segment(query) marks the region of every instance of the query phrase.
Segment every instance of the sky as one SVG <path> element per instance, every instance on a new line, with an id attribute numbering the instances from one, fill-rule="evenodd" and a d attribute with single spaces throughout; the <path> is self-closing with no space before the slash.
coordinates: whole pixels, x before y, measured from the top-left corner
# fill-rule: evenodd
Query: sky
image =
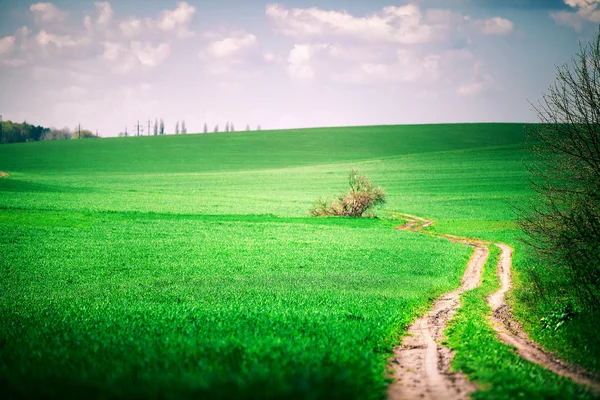
<path id="1" fill-rule="evenodd" d="M 280 0 L 276 2 L 252 0 L 124 1 L 56 0 L 52 2 L 0 0 L 0 114 L 4 119 L 52 127 L 83 127 L 106 137 L 133 130 L 139 121 L 145 135 L 149 121 L 163 118 L 167 133 L 174 133 L 176 121 L 185 121 L 189 133 L 201 132 L 206 122 L 210 131 L 231 121 L 238 131 L 246 128 L 281 129 L 308 127 L 466 122 L 518 122 L 537 121 L 532 106 L 554 81 L 556 66 L 569 62 L 578 50 L 578 41 L 587 42 L 595 37 L 600 19 L 600 0 L 330 0 L 326 1 Z"/>

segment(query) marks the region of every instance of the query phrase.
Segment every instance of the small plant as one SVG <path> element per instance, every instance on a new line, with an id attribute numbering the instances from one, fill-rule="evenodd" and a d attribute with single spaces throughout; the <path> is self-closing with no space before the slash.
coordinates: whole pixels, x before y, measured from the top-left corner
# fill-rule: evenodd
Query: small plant
<path id="1" fill-rule="evenodd" d="M 338 196 L 338 198 L 330 203 L 321 199 L 308 211 L 311 216 L 340 216 L 359 217 L 363 216 L 366 211 L 375 206 L 385 203 L 385 191 L 380 187 L 375 187 L 369 178 L 365 175 L 361 175 L 358 170 L 352 169 L 349 174 L 349 181 L 350 189 L 347 194 Z"/>
<path id="2" fill-rule="evenodd" d="M 550 312 L 540 320 L 543 326 L 541 330 L 553 330 L 555 331 L 562 327 L 565 323 L 573 319 L 577 314 L 577 313 L 571 303 L 560 303 L 555 309 Z"/>

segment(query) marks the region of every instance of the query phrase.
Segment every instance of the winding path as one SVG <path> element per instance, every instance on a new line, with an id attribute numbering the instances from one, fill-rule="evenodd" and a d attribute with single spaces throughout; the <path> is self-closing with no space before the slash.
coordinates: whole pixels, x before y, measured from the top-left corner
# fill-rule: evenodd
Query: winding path
<path id="1" fill-rule="evenodd" d="M 460 371 L 450 371 L 450 365 L 454 352 L 441 344 L 448 320 L 454 315 L 459 305 L 460 293 L 479 287 L 482 271 L 489 254 L 490 242 L 451 235 L 436 235 L 452 241 L 472 246 L 474 251 L 464 274 L 459 288 L 438 298 L 430 309 L 424 316 L 417 319 L 408 329 L 409 336 L 404 337 L 401 345 L 394 349 L 394 356 L 390 362 L 394 380 L 388 391 L 389 400 L 404 399 L 467 399 L 470 393 L 476 390 L 475 385 L 467 380 L 466 376 Z M 580 384 L 587 385 L 595 395 L 600 395 L 600 377 L 586 370 L 582 367 L 561 361 L 532 341 L 513 318 L 509 307 L 505 301 L 505 294 L 511 287 L 512 248 L 504 244 L 495 244 L 502 250 L 497 268 L 502 287 L 488 298 L 488 303 L 492 309 L 491 322 L 501 341 L 516 348 L 517 353 L 523 358 L 540 365 L 560 375 L 568 377 Z M 399 215 L 408 222 L 396 229 L 431 234 L 423 229 L 432 225 L 432 221 L 406 214 Z"/>

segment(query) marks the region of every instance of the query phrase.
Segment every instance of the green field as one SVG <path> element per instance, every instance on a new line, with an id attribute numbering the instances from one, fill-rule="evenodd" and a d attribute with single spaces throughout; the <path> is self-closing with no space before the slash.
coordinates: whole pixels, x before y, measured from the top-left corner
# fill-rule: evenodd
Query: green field
<path id="1" fill-rule="evenodd" d="M 408 213 L 435 220 L 434 231 L 503 241 L 516 247 L 517 310 L 529 329 L 548 346 L 594 370 L 600 370 L 599 340 L 580 335 L 581 321 L 550 335 L 539 332 L 539 318 L 550 306 L 530 293 L 526 274 L 518 267 L 533 262 L 518 239 L 512 206 L 522 205 L 528 199 L 523 124 L 461 124 L 445 125 L 365 127 L 207 134 L 28 143 L 0 146 L 0 170 L 11 175 L 0 180 L 0 385 L 9 397 L 150 397 L 179 398 L 205 396 L 213 398 L 383 398 L 386 388 L 385 370 L 388 357 L 409 323 L 427 309 L 433 299 L 457 286 L 472 249 L 430 236 L 393 230 L 402 222 L 392 218 L 392 212 Z M 308 210 L 315 200 L 347 191 L 346 174 L 352 168 L 358 168 L 387 190 L 388 200 L 376 219 L 308 218 Z M 504 376 L 517 382 L 505 398 L 521 393 L 546 397 L 584 393 L 565 380 L 546 374 L 538 379 L 521 372 Z M 482 341 L 475 349 L 465 348 L 457 366 L 465 370 L 490 368 L 468 360 L 468 355 L 489 345 Z M 554 389 L 538 392 L 530 387 L 551 381 Z M 466 319 L 484 318 L 485 312 L 473 312 Z M 510 359 L 503 356 L 491 361 L 500 364 Z M 489 397 L 498 398 L 498 391 L 488 391 Z M 528 379 L 528 390 L 519 388 Z"/>

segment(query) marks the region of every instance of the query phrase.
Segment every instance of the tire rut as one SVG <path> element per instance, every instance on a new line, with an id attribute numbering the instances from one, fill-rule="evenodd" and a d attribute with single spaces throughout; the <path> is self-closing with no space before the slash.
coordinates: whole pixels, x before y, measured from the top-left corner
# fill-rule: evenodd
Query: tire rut
<path id="1" fill-rule="evenodd" d="M 499 339 L 506 344 L 515 347 L 520 357 L 544 367 L 559 375 L 570 378 L 577 383 L 589 387 L 594 395 L 600 396 L 600 376 L 591 372 L 580 366 L 560 360 L 551 353 L 545 350 L 538 344 L 530 339 L 526 332 L 522 330 L 521 324 L 514 320 L 511 309 L 506 303 L 505 295 L 512 287 L 511 273 L 513 249 L 504 244 L 495 244 L 501 251 L 500 259 L 497 266 L 498 275 L 501 282 L 501 288 L 487 298 L 492 311 L 490 319 Z"/>
<path id="2" fill-rule="evenodd" d="M 423 233 L 445 238 L 451 241 L 468 245 L 474 248 L 474 252 L 468 264 L 459 288 L 452 292 L 442 295 L 425 315 L 417 319 L 408 329 L 409 335 L 404 338 L 401 345 L 394 349 L 394 355 L 388 367 L 393 373 L 393 381 L 388 390 L 388 400 L 408 399 L 466 399 L 476 388 L 461 371 L 450 371 L 454 352 L 441 344 L 444 338 L 443 333 L 449 320 L 455 313 L 459 305 L 460 294 L 479 286 L 483 267 L 488 257 L 491 242 L 452 235 L 437 235 L 423 230 L 434 222 L 422 218 L 406 214 L 398 214 L 408 222 L 396 229 Z M 600 396 L 600 376 L 580 366 L 562 361 L 530 339 L 517 321 L 513 318 L 510 307 L 506 304 L 505 295 L 511 288 L 512 248 L 504 244 L 497 243 L 501 253 L 497 268 L 502 287 L 486 299 L 492 310 L 490 320 L 499 340 L 515 348 L 519 356 L 583 385 L 588 386 L 594 395 Z"/>

